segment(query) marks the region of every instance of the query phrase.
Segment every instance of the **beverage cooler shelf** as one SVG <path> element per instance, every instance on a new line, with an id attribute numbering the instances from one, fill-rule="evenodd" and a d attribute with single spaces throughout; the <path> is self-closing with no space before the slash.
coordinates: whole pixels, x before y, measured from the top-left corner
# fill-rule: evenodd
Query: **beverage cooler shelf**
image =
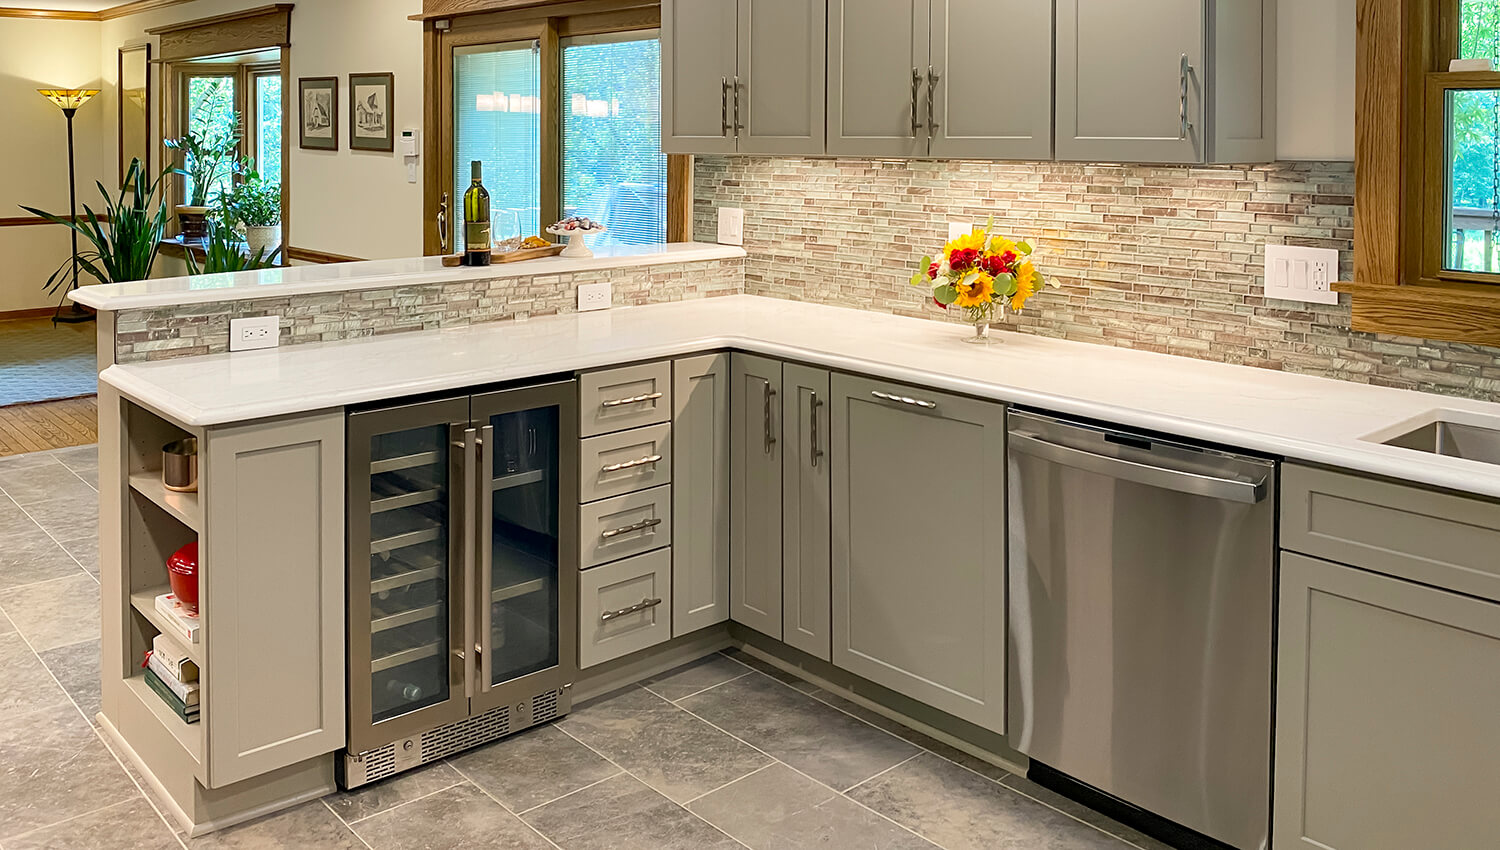
<path id="1" fill-rule="evenodd" d="M 429 451 L 371 461 L 370 472 L 372 476 L 392 472 L 423 467 L 434 466 L 443 460 L 442 454 L 437 451 Z"/>
<path id="2" fill-rule="evenodd" d="M 372 618 L 370 629 L 372 633 L 379 633 L 415 623 L 436 619 L 444 611 L 444 606 L 440 604 L 433 604 L 382 615 L 378 615 Z"/>
<path id="3" fill-rule="evenodd" d="M 494 540 L 493 557 L 494 566 L 491 602 L 498 603 L 521 596 L 546 590 L 551 586 L 556 569 L 552 562 L 510 545 L 497 535 Z"/>
<path id="4" fill-rule="evenodd" d="M 408 549 L 399 556 L 372 559 L 372 580 L 370 586 L 371 595 L 390 592 L 424 582 L 444 578 L 445 566 L 443 560 L 438 556 L 426 551 Z"/>
<path id="5" fill-rule="evenodd" d="M 444 640 L 436 640 L 429 643 L 375 657 L 371 664 L 371 672 L 376 673 L 392 669 L 406 664 L 440 655 L 444 649 Z"/>
<path id="6" fill-rule="evenodd" d="M 493 478 L 492 483 L 492 490 L 499 491 L 536 483 L 546 480 L 547 471 L 542 469 L 520 472 L 503 475 Z"/>
<path id="7" fill-rule="evenodd" d="M 420 491 L 403 493 L 371 500 L 371 515 L 400 509 L 439 502 L 443 497 L 443 491 L 437 487 Z"/>
<path id="8" fill-rule="evenodd" d="M 439 540 L 443 534 L 443 528 L 435 524 L 433 527 L 404 532 L 372 540 L 371 545 L 371 552 L 375 554 L 382 554 L 404 548 L 432 542 Z"/>

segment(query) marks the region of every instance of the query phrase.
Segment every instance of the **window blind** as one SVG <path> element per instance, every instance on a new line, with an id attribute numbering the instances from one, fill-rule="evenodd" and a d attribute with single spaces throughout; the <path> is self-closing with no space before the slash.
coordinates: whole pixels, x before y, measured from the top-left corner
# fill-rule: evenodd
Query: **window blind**
<path id="1" fill-rule="evenodd" d="M 491 195 L 492 232 L 495 240 L 540 233 L 540 66 L 537 48 L 532 41 L 460 48 L 454 51 L 454 174 L 449 207 L 456 221 L 451 233 L 463 234 L 462 199 L 471 182 L 471 161 L 482 161 L 484 182 Z"/>

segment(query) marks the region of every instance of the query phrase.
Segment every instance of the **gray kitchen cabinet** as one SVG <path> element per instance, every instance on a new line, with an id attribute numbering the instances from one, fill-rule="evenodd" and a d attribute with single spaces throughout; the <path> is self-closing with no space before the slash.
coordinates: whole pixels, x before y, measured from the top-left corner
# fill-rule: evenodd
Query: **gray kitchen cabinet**
<path id="1" fill-rule="evenodd" d="M 723 353 L 677 359 L 673 364 L 673 394 L 672 455 L 673 461 L 672 634 L 673 638 L 729 619 L 730 585 L 730 490 L 729 356 Z"/>
<path id="2" fill-rule="evenodd" d="M 663 150 L 668 153 L 817 155 L 825 152 L 826 0 L 662 0 L 663 91 Z"/>
<path id="3" fill-rule="evenodd" d="M 932 105 L 930 117 L 924 116 L 930 141 L 929 155 L 941 158 L 978 158 L 1043 161 L 1052 157 L 1052 130 L 1053 0 L 929 0 L 929 53 L 925 101 Z M 1004 58 L 996 64 L 996 42 L 1003 43 Z"/>
<path id="4" fill-rule="evenodd" d="M 831 524 L 830 501 L 829 404 L 830 374 L 825 370 L 787 363 L 782 368 L 783 405 L 781 493 L 781 527 L 780 578 L 783 589 L 781 640 L 790 646 L 831 662 Z"/>
<path id="5" fill-rule="evenodd" d="M 1185 163 L 1270 161 L 1275 158 L 1276 112 L 1276 0 L 1132 0 L 1057 0 L 1056 158 L 1060 160 Z"/>
<path id="6" fill-rule="evenodd" d="M 1006 665 L 1005 486 L 1005 411 L 1004 406 L 861 377 L 834 375 L 831 388 L 832 660 L 835 665 L 914 699 L 995 732 L 1004 733 Z"/>
<path id="7" fill-rule="evenodd" d="M 730 618 L 773 638 L 782 639 L 782 520 L 782 459 L 786 446 L 782 438 L 782 365 L 779 361 L 736 352 L 731 358 L 730 407 L 731 429 Z"/>
<path id="8" fill-rule="evenodd" d="M 927 0 L 828 0 L 827 153 L 832 155 L 910 157 L 921 156 L 926 153 L 925 108 L 920 101 L 928 54 Z"/>
<path id="9" fill-rule="evenodd" d="M 1380 850 L 1402 848 L 1467 848 L 1493 846 L 1500 833 L 1500 737 L 1495 734 L 1495 719 L 1500 716 L 1500 604 L 1286 552 L 1281 557 L 1273 834 L 1274 847 L 1328 850 Z"/>

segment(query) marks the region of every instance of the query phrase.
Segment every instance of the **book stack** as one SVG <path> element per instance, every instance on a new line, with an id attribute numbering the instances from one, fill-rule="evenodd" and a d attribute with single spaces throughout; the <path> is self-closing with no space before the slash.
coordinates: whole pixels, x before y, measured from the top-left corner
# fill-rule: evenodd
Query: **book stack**
<path id="1" fill-rule="evenodd" d="M 198 643 L 201 624 L 196 610 L 191 612 L 177 600 L 173 593 L 159 594 L 155 599 L 155 607 L 159 614 L 163 615 L 167 626 L 175 631 L 177 637 L 186 642 L 194 644 Z"/>
<path id="2" fill-rule="evenodd" d="M 153 648 L 147 655 L 145 678 L 147 683 L 179 717 L 188 723 L 195 723 L 200 719 L 200 701 L 199 670 L 195 662 L 189 659 L 186 652 L 167 635 L 159 633 L 153 641 Z"/>

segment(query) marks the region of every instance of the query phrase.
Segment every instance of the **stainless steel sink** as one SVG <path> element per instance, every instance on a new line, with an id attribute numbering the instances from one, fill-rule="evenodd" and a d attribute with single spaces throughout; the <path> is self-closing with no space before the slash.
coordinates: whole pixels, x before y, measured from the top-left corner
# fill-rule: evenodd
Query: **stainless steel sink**
<path id="1" fill-rule="evenodd" d="M 1500 429 L 1492 428 L 1446 420 L 1440 418 L 1419 427 L 1381 441 L 1386 445 L 1500 465 Z"/>

